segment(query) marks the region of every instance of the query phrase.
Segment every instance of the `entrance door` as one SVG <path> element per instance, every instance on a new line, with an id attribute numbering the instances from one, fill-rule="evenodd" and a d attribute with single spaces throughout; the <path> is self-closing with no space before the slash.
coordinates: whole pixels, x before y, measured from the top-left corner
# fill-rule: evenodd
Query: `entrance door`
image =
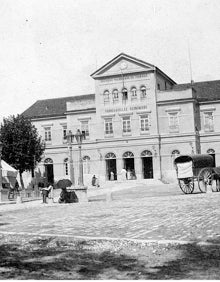
<path id="1" fill-rule="evenodd" d="M 152 179 L 153 177 L 153 162 L 152 153 L 150 151 L 146 150 L 144 151 L 143 151 L 141 155 L 142 159 L 142 166 L 143 178 L 146 179 Z"/>
<path id="2" fill-rule="evenodd" d="M 106 166 L 106 179 L 109 180 L 117 180 L 117 172 L 116 157 L 114 153 L 109 153 L 105 156 Z M 111 173 L 112 171 L 113 173 L 113 174 Z"/>
<path id="3" fill-rule="evenodd" d="M 152 157 L 145 157 L 143 158 L 142 159 L 143 174 L 143 178 L 145 179 L 149 179 L 153 178 L 153 166 Z"/>
<path id="4" fill-rule="evenodd" d="M 131 152 L 125 152 L 123 155 L 124 168 L 126 169 L 127 173 L 127 179 L 129 180 L 134 179 L 136 178 L 134 162 L 134 154 Z"/>
<path id="5" fill-rule="evenodd" d="M 53 163 L 52 159 L 48 158 L 49 159 L 46 159 L 44 163 L 45 165 L 45 170 L 46 178 L 47 182 L 52 183 L 54 183 L 54 176 Z"/>

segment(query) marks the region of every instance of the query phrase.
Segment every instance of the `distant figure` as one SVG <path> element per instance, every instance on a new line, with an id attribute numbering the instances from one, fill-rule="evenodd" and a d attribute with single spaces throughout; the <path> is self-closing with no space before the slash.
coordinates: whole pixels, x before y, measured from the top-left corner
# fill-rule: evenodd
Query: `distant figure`
<path id="1" fill-rule="evenodd" d="M 110 173 L 110 180 L 113 181 L 114 181 L 114 172 L 112 170 Z"/>
<path id="2" fill-rule="evenodd" d="M 136 179 L 136 176 L 134 168 L 131 172 L 131 179 Z"/>
<path id="3" fill-rule="evenodd" d="M 14 188 L 15 192 L 18 193 L 19 191 L 19 184 L 17 180 L 16 180 Z"/>
<path id="4" fill-rule="evenodd" d="M 96 186 L 96 183 L 97 179 L 95 175 L 93 175 L 92 180 L 92 186 Z"/>
<path id="5" fill-rule="evenodd" d="M 122 181 L 125 181 L 127 178 L 127 172 L 125 168 L 124 167 L 121 171 L 121 175 Z"/>
<path id="6" fill-rule="evenodd" d="M 130 180 L 131 178 L 131 172 L 130 168 L 128 168 L 127 175 L 127 179 Z"/>
<path id="7" fill-rule="evenodd" d="M 49 195 L 49 194 L 53 188 L 53 187 L 49 182 L 47 186 L 47 187 L 42 188 L 41 192 L 42 190 L 43 202 L 43 203 L 47 203 L 47 199 Z"/>

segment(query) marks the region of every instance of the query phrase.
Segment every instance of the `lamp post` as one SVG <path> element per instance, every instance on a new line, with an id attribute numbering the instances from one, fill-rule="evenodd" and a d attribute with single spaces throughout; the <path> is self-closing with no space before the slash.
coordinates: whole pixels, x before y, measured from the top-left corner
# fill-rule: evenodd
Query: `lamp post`
<path id="1" fill-rule="evenodd" d="M 83 187 L 84 186 L 83 179 L 83 167 L 82 154 L 81 150 L 82 151 L 81 147 L 82 143 L 82 140 L 85 139 L 85 134 L 83 133 L 78 129 L 75 135 L 76 140 L 78 145 L 79 151 L 79 174 L 78 183 L 79 187 Z"/>
<path id="2" fill-rule="evenodd" d="M 70 129 L 69 132 L 67 134 L 67 141 L 69 152 L 69 161 L 70 175 L 70 179 L 72 183 L 72 185 L 75 185 L 74 170 L 73 164 L 72 151 L 72 143 L 74 136 L 71 131 Z"/>
<path id="3" fill-rule="evenodd" d="M 2 153 L 3 145 L 1 141 L 0 142 L 0 203 L 2 200 L 2 188 L 3 190 L 2 183 L 2 168 L 1 161 Z"/>

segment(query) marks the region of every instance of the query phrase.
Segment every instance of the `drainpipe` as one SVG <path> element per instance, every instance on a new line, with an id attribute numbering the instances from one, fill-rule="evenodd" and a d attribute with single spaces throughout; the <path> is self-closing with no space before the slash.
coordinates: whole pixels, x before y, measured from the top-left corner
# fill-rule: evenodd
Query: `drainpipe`
<path id="1" fill-rule="evenodd" d="M 158 146 L 159 150 L 158 154 L 159 160 L 159 164 L 160 178 L 162 181 L 162 165 L 161 148 L 161 139 L 159 125 L 158 106 L 157 108 L 157 88 L 156 71 L 156 67 L 154 67 L 154 71 L 155 87 L 155 94 L 156 110 L 157 126 L 158 142 Z"/>

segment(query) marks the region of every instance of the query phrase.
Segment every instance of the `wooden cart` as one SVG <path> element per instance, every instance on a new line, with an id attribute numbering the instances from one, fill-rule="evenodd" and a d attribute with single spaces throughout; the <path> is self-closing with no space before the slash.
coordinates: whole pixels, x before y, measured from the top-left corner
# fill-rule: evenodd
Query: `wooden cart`
<path id="1" fill-rule="evenodd" d="M 199 190 L 203 193 L 207 192 L 207 187 L 209 184 L 212 188 L 212 191 L 220 191 L 220 167 L 214 167 L 214 160 L 212 156 L 208 154 L 199 154 L 197 155 L 182 155 L 176 158 L 174 162 L 176 169 L 179 186 L 184 193 L 187 194 L 193 193 L 195 181 L 199 182 L 198 183 Z"/>

